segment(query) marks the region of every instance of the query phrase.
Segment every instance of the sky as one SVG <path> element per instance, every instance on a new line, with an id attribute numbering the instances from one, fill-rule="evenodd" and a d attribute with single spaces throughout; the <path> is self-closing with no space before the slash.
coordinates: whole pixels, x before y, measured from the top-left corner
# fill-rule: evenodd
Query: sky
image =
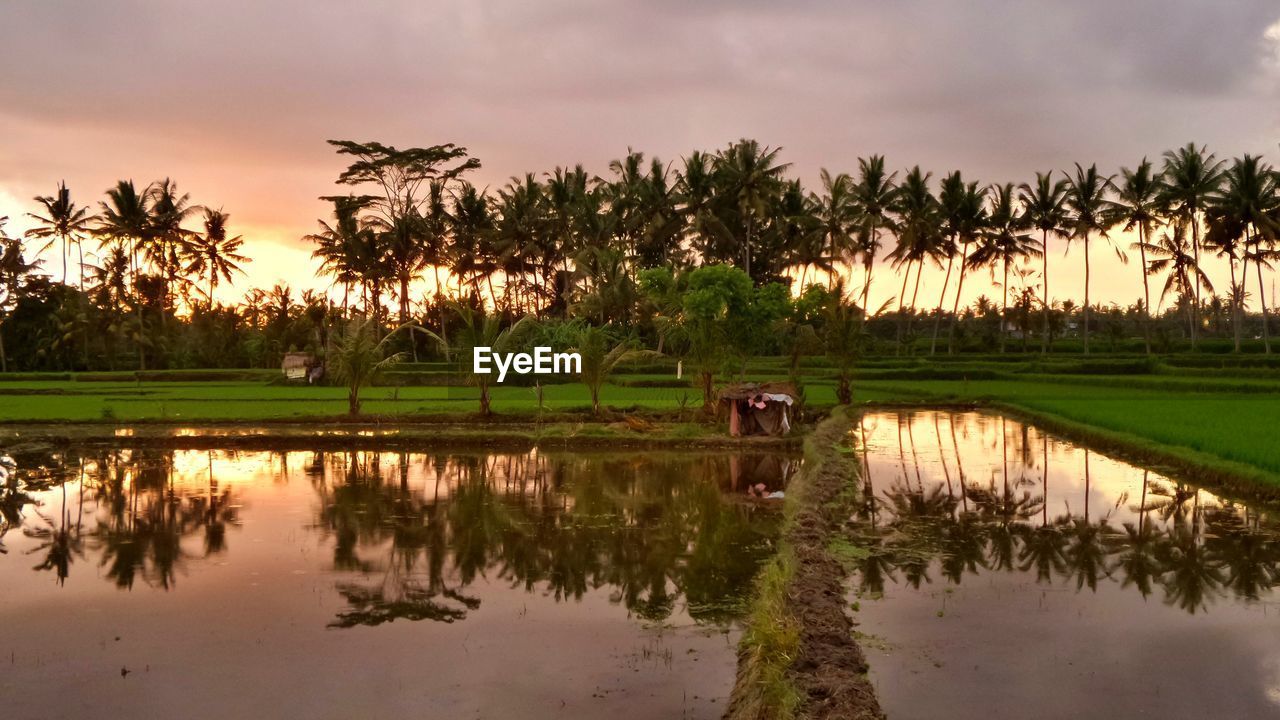
<path id="1" fill-rule="evenodd" d="M 859 157 L 880 152 L 899 170 L 918 164 L 939 176 L 954 169 L 983 182 L 1028 182 L 1036 172 L 1096 162 L 1106 174 L 1194 140 L 1224 158 L 1261 153 L 1280 164 L 1280 6 L 1273 0 L 996 1 L 700 0 L 490 2 L 262 0 L 221 2 L 10 0 L 0 5 L 0 164 L 0 215 L 10 215 L 9 234 L 22 232 L 35 195 L 50 194 L 65 179 L 76 201 L 95 205 L 115 180 L 172 178 L 197 203 L 225 209 L 255 260 L 235 287 L 219 288 L 220 299 L 238 299 L 248 286 L 286 281 L 298 288 L 321 286 L 304 236 L 328 210 L 318 196 L 335 193 L 333 181 L 344 165 L 325 139 L 376 140 L 400 146 L 459 143 L 484 164 L 470 180 L 495 187 L 514 175 L 582 162 L 599 175 L 630 147 L 667 160 L 750 136 L 781 150 L 796 175 L 815 188 L 820 168 L 853 172 Z M 1137 297 L 1138 270 L 1098 251 L 1094 263 L 1092 297 L 1126 304 Z M 1080 298 L 1084 258 L 1054 244 L 1050 254 L 1052 296 Z M 925 273 L 921 298 L 940 289 L 940 270 Z M 899 290 L 888 276 L 873 292 L 884 299 Z M 1226 265 L 1208 270 L 1226 286 Z M 993 291 L 977 281 L 965 294 Z"/>

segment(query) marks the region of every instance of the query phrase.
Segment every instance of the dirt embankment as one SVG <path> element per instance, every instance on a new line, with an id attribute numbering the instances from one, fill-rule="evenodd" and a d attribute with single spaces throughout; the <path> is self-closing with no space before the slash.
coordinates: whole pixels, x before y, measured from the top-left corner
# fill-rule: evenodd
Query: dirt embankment
<path id="1" fill-rule="evenodd" d="M 857 487 L 858 467 L 852 455 L 841 449 L 852 424 L 845 408 L 839 408 L 806 439 L 805 468 L 789 486 L 787 503 L 788 523 L 775 567 L 767 568 L 763 575 L 781 582 L 763 584 L 756 602 L 769 610 L 753 612 L 740 652 L 739 674 L 725 718 L 732 720 L 774 720 L 788 717 L 851 720 L 870 720 L 884 717 L 867 676 L 867 662 L 854 638 L 852 621 L 847 612 L 843 565 L 827 551 L 831 539 L 841 527 Z M 778 673 L 770 673 L 765 664 L 779 663 Z M 760 626 L 772 622 L 777 628 Z"/>

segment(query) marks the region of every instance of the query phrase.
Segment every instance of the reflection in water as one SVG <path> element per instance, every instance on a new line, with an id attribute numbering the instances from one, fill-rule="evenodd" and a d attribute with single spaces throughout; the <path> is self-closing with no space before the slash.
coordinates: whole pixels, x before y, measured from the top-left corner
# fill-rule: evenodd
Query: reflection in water
<path id="1" fill-rule="evenodd" d="M 863 591 L 882 594 L 886 582 L 902 581 L 915 588 L 931 581 L 930 570 L 935 567 L 949 583 L 960 584 L 965 576 L 997 571 L 1032 572 L 1041 583 L 1065 582 L 1078 589 L 1096 590 L 1100 582 L 1112 582 L 1146 596 L 1156 593 L 1168 604 L 1190 613 L 1206 611 L 1214 600 L 1228 593 L 1238 599 L 1257 600 L 1280 580 L 1280 515 L 1259 511 L 1195 487 L 1137 470 L 1136 494 L 1126 484 L 1130 478 L 1109 477 L 1103 487 L 1095 485 L 1096 454 L 1065 444 L 1032 427 L 999 417 L 933 412 L 868 416 L 855 431 L 864 444 L 864 498 L 852 530 L 869 551 L 857 579 Z M 928 427 L 931 443 L 917 442 L 916 430 Z M 1077 473 L 1071 482 L 1058 485 L 1053 475 Z M 884 461 L 891 454 L 898 467 Z"/>
<path id="2" fill-rule="evenodd" d="M 192 717 L 310 716 L 448 717 L 718 717 L 734 673 L 736 626 L 760 563 L 769 555 L 782 518 L 776 504 L 751 502 L 744 488 L 759 481 L 780 490 L 794 467 L 791 459 L 774 455 L 545 453 L 489 455 L 471 453 L 182 451 L 120 448 L 19 454 L 17 473 L 0 490 L 0 633 L 7 651 L 0 696 L 18 698 L 16 716 L 78 716 L 92 708 L 116 717 L 174 707 L 176 687 Z M 57 687 L 38 681 L 52 673 L 71 680 Z M 353 666 L 378 669 L 352 683 Z M 203 679 L 198 689 L 183 680 L 198 670 Z"/>
<path id="3" fill-rule="evenodd" d="M 117 587 L 131 590 L 138 581 L 155 588 L 170 590 L 195 557 L 203 560 L 229 553 L 228 529 L 240 526 L 246 488 L 257 489 L 235 470 L 269 459 L 271 482 L 290 482 L 294 464 L 315 492 L 313 519 L 306 527 L 331 547 L 331 570 L 343 578 L 335 587 L 350 606 L 336 616 L 331 626 L 378 625 L 395 619 L 457 621 L 481 603 L 465 589 L 481 577 L 562 600 L 579 600 L 588 591 L 608 587 L 611 599 L 644 620 L 661 620 L 670 616 L 681 598 L 693 619 L 720 624 L 736 616 L 748 593 L 750 582 L 777 529 L 778 515 L 746 502 L 727 502 L 723 492 L 766 478 L 779 488 L 791 471 L 791 461 L 774 456 L 628 456 L 411 454 L 370 452 L 266 454 L 204 451 L 112 450 L 85 456 L 71 454 L 24 458 L 23 467 L 0 494 L 4 521 L 0 537 L 16 527 L 37 543 L 24 551 L 41 559 L 35 570 L 55 572 L 59 585 L 68 580 L 74 562 L 90 556 Z M 6 566 L 7 581 L 19 581 Z"/>
<path id="4" fill-rule="evenodd" d="M 1280 577 L 1280 511 L 1233 501 L 1190 484 L 1106 458 L 1005 417 L 975 413 L 901 412 L 867 414 L 850 439 L 862 448 L 864 494 L 847 528 L 859 549 L 853 581 L 862 627 L 890 649 L 872 663 L 872 675 L 893 717 L 1017 717 L 1017 698 L 1031 702 L 1059 694 L 1063 718 L 1087 711 L 1088 699 L 1104 691 L 1115 704 L 1105 715 L 1126 716 L 1167 705 L 1174 717 L 1203 717 L 1188 689 L 1164 684 L 1159 701 L 1137 698 L 1144 683 L 1158 685 L 1181 672 L 1202 673 L 1209 657 L 1227 674 L 1241 713 L 1276 712 L 1263 678 L 1280 658 L 1272 648 L 1280 637 L 1268 615 Z M 956 715 L 957 697 L 990 689 L 986 667 L 1005 668 L 1005 702 L 976 701 L 974 713 Z M 1169 653 L 1168 643 L 1206 653 L 1191 658 Z M 1159 646 L 1164 654 L 1154 660 L 1133 648 Z M 1179 671 L 1158 678 L 1161 664 L 1179 665 Z M 911 693 L 921 683 L 931 684 L 937 693 Z M 1103 666 L 1089 656 L 1100 651 L 1108 658 Z M 1137 645 L 1121 645 L 1121 636 L 1135 636 Z M 1049 645 L 1021 642 L 1034 636 Z M 1252 646 L 1265 637 L 1267 648 Z"/>

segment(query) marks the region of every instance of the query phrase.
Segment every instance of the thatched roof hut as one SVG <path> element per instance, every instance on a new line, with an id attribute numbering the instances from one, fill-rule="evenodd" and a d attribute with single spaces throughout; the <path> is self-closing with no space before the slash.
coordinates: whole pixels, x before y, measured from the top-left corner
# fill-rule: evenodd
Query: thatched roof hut
<path id="1" fill-rule="evenodd" d="M 737 383 L 722 387 L 717 396 L 718 412 L 727 415 L 730 435 L 736 437 L 746 435 L 787 435 L 791 429 L 790 408 L 799 396 L 795 385 L 786 381 L 765 383 Z"/>

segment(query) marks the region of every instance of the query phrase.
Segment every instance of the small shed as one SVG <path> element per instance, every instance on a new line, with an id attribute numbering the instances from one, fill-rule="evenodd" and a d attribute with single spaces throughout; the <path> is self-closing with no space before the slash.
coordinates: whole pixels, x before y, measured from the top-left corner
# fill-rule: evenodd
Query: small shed
<path id="1" fill-rule="evenodd" d="M 296 352 L 289 352 L 284 355 L 281 368 L 284 375 L 288 380 L 307 380 L 308 372 L 316 364 L 314 356 L 310 353 Z"/>
<path id="2" fill-rule="evenodd" d="M 719 412 L 728 416 L 729 434 L 734 437 L 756 435 L 769 435 L 778 436 L 788 434 L 791 427 L 790 410 L 798 395 L 795 385 L 788 382 L 767 383 L 740 383 L 729 385 L 721 389 L 718 395 Z"/>

